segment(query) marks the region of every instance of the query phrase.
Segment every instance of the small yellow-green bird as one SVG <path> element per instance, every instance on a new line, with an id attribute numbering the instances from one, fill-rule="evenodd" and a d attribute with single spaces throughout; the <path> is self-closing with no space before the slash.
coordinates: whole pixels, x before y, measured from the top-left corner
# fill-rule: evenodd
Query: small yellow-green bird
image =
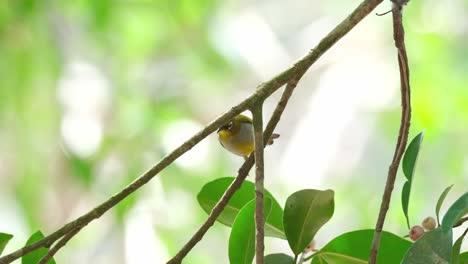
<path id="1" fill-rule="evenodd" d="M 254 148 L 254 132 L 253 126 L 252 119 L 246 116 L 242 115 L 238 115 L 231 120 L 231 121 L 224 125 L 219 128 L 217 132 L 219 141 L 222 146 L 229 151 L 237 155 L 247 158 L 249 154 L 253 152 Z M 268 146 L 269 145 L 273 144 L 273 140 L 279 137 L 279 134 L 272 134 L 268 142 Z"/>

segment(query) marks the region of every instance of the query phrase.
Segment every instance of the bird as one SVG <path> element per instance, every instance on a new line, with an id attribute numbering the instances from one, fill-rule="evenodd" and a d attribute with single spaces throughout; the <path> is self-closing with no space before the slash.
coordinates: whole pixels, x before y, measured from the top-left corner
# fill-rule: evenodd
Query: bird
<path id="1" fill-rule="evenodd" d="M 221 126 L 217 131 L 219 141 L 222 147 L 234 154 L 246 158 L 254 151 L 254 131 L 253 126 L 252 119 L 244 115 L 239 114 L 227 123 Z M 273 144 L 273 140 L 279 137 L 281 135 L 273 133 L 268 142 L 267 145 Z"/>

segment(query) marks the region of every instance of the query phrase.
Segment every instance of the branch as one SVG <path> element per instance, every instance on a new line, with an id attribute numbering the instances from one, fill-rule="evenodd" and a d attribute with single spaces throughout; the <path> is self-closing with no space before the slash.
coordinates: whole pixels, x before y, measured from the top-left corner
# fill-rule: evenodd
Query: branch
<path id="1" fill-rule="evenodd" d="M 110 209 L 151 180 L 155 176 L 178 158 L 197 144 L 221 126 L 226 123 L 234 117 L 244 111 L 248 109 L 255 103 L 260 100 L 262 101 L 287 82 L 291 77 L 298 66 L 294 66 L 280 74 L 268 82 L 261 85 L 259 89 L 253 94 L 213 121 L 200 131 L 173 151 L 167 155 L 157 164 L 122 190 L 98 206 L 82 216 L 71 222 L 65 225 L 61 228 L 48 236 L 34 243 L 24 247 L 14 252 L 0 258 L 0 264 L 9 263 L 34 250 L 44 247 L 48 247 L 56 241 L 76 228 L 83 227 L 101 216 Z M 301 67 L 305 67 L 311 59 L 310 54 L 301 60 Z"/>
<path id="2" fill-rule="evenodd" d="M 264 162 L 263 129 L 263 123 L 262 112 L 263 102 L 260 102 L 259 104 L 253 107 L 252 112 L 253 116 L 254 138 L 254 155 L 256 168 L 255 187 L 255 216 L 256 238 L 256 264 L 264 264 L 264 226 L 265 222 L 264 211 Z"/>
<path id="3" fill-rule="evenodd" d="M 241 187 L 242 183 L 248 175 L 248 174 L 254 163 L 254 158 L 251 154 L 250 157 L 246 160 L 238 171 L 238 175 L 225 192 L 221 198 L 211 211 L 209 216 L 205 222 L 175 256 L 166 263 L 169 264 L 177 264 L 181 263 L 183 259 L 197 243 L 201 240 L 208 230 L 214 223 L 218 217 L 222 212 L 236 191 Z M 278 103 L 264 131 L 264 146 L 266 145 L 267 141 L 272 135 L 288 102 L 296 85 L 292 85 L 290 81 L 286 87 L 279 102 Z"/>
<path id="4" fill-rule="evenodd" d="M 281 117 L 283 111 L 294 89 L 309 67 L 314 63 L 340 39 L 345 35 L 357 24 L 373 10 L 377 6 L 384 0 L 365 0 L 344 20 L 333 29 L 326 37 L 321 40 L 317 46 L 313 49 L 302 59 L 293 66 L 296 70 L 294 76 L 290 79 L 276 108 L 271 118 L 264 131 L 264 144 L 266 144 L 265 139 L 269 139 Z M 212 210 L 206 221 L 183 247 L 167 264 L 179 264 L 188 253 L 203 237 L 208 230 L 214 223 L 225 207 L 233 195 L 240 187 L 247 176 L 254 163 L 252 154 L 244 163 L 238 171 L 238 175 Z"/>
<path id="5" fill-rule="evenodd" d="M 372 245 L 369 264 L 375 264 L 381 239 L 381 235 L 385 219 L 389 206 L 397 172 L 400 162 L 405 150 L 407 143 L 411 117 L 410 85 L 408 60 L 405 46 L 404 35 L 404 30 L 402 20 L 402 8 L 407 2 L 407 0 L 392 0 L 393 4 L 392 12 L 393 16 L 393 24 L 395 45 L 398 51 L 398 59 L 400 74 L 402 114 L 398 138 L 393 158 L 389 168 L 388 174 L 379 214 L 375 229 Z"/>
<path id="6" fill-rule="evenodd" d="M 250 157 L 246 160 L 238 171 L 238 175 L 228 188 L 221 198 L 212 210 L 209 216 L 205 222 L 190 239 L 173 258 L 168 261 L 167 264 L 180 264 L 185 256 L 189 253 L 192 248 L 200 241 L 211 226 L 213 225 L 217 218 L 222 212 L 231 198 L 237 190 L 241 187 L 242 183 L 248 175 L 248 174 L 254 163 L 254 159 L 251 154 Z"/>
<path id="7" fill-rule="evenodd" d="M 468 216 L 461 218 L 453 225 L 453 229 L 454 228 L 461 226 L 464 222 L 468 221 Z"/>
<path id="8" fill-rule="evenodd" d="M 291 80 L 296 76 L 297 80 L 301 78 L 314 62 L 315 62 L 330 48 L 384 0 L 364 0 L 351 14 L 338 25 L 324 38 L 320 42 L 311 52 L 295 63 L 295 65 L 284 71 L 269 81 L 260 85 L 256 92 L 209 124 L 203 129 L 166 156 L 157 164 L 122 190 L 87 213 L 65 225 L 56 231 L 42 239 L 0 258 L 0 264 L 9 263 L 28 253 L 40 248 L 48 247 L 56 241 L 67 234 L 78 228 L 82 228 L 94 220 L 98 218 L 121 201 L 144 185 L 174 161 L 214 131 L 220 126 L 224 124 L 240 113 L 252 107 L 257 101 L 264 100 L 282 86 Z"/>
<path id="9" fill-rule="evenodd" d="M 49 260 L 53 259 L 52 258 L 56 253 L 60 249 L 64 246 L 65 246 L 67 242 L 79 232 L 83 227 L 78 227 L 65 235 L 62 239 L 58 241 L 58 243 L 47 252 L 47 254 L 42 257 L 38 263 L 39 264 L 47 264 Z"/>

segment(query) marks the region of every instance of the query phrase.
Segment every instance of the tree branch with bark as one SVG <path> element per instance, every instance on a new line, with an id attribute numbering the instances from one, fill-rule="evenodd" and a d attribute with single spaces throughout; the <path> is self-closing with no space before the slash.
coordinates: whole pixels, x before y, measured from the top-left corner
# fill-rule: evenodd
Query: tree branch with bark
<path id="1" fill-rule="evenodd" d="M 305 56 L 299 60 L 291 67 L 282 72 L 270 80 L 260 85 L 254 93 L 208 124 L 201 130 L 170 153 L 150 169 L 127 186 L 85 214 L 70 222 L 44 238 L 32 244 L 26 246 L 0 258 L 0 264 L 9 263 L 39 248 L 52 248 L 44 258 L 43 262 L 50 258 L 73 237 L 88 224 L 94 220 L 99 218 L 109 210 L 150 181 L 169 165 L 212 133 L 218 128 L 245 110 L 253 110 L 254 116 L 256 147 L 253 155 L 248 158 L 239 170 L 238 176 L 214 208 L 207 220 L 183 248 L 169 263 L 180 263 L 186 255 L 204 235 L 222 211 L 232 196 L 242 183 L 254 163 L 254 155 L 258 160 L 256 170 L 256 204 L 258 208 L 256 213 L 257 229 L 257 254 L 259 254 L 257 263 L 262 263 L 263 253 L 263 233 L 262 222 L 264 222 L 263 209 L 263 155 L 263 146 L 271 135 L 294 89 L 307 70 L 327 51 L 382 2 L 382 0 L 364 0 L 355 10 L 331 31 Z M 278 105 L 264 132 L 261 129 L 261 108 L 264 101 L 273 93 L 287 83 L 283 96 Z M 396 173 L 400 154 L 406 144 L 407 134 L 407 123 L 409 126 L 409 116 L 405 114 L 405 119 L 401 122 L 400 134 L 394 159 L 390 168 L 389 175 Z M 407 61 L 404 45 L 402 50 L 399 46 L 399 60 L 400 68 L 406 70 L 402 76 L 402 93 L 403 102 L 409 110 L 409 87 Z M 378 222 L 382 224 L 386 214 L 381 211 Z M 385 198 L 391 194 L 393 184 L 386 189 Z M 379 223 L 376 227 L 376 235 L 382 230 Z M 378 246 L 378 238 L 374 244 Z"/>

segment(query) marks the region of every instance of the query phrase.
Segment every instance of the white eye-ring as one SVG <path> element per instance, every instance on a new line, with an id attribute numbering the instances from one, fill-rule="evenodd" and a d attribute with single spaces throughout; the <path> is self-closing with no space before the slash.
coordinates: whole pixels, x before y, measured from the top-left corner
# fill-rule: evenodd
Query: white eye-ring
<path id="1" fill-rule="evenodd" d="M 230 129 L 232 128 L 233 124 L 232 120 L 231 122 L 228 123 L 227 128 Z"/>

